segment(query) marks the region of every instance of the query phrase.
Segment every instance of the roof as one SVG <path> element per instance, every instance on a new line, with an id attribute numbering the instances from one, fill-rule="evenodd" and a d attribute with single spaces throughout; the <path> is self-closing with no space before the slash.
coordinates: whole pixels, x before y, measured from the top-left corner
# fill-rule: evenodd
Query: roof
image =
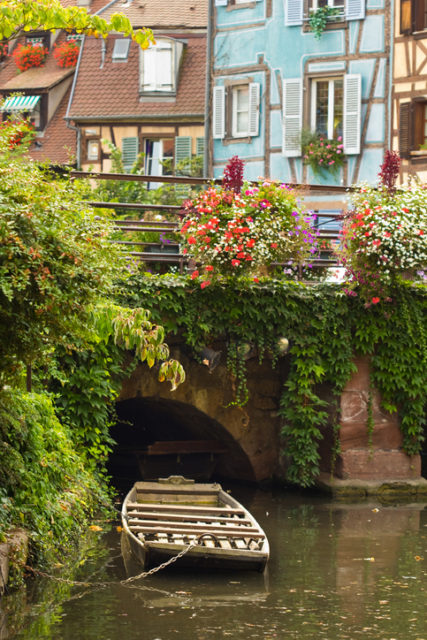
<path id="1" fill-rule="evenodd" d="M 127 62 L 112 62 L 112 54 L 115 37 L 107 37 L 105 59 L 102 68 L 102 42 L 91 38 L 85 40 L 74 96 L 69 115 L 76 120 L 88 118 L 97 120 L 110 119 L 125 121 L 130 119 L 163 118 L 170 116 L 175 120 L 179 116 L 197 115 L 203 118 L 205 101 L 206 37 L 198 35 L 193 37 L 189 36 L 181 65 L 176 99 L 157 100 L 153 97 L 148 101 L 141 101 L 139 93 L 139 46 L 132 41 Z"/>
<path id="2" fill-rule="evenodd" d="M 70 164 L 70 155 L 75 154 L 76 146 L 76 132 L 66 126 L 64 119 L 69 99 L 70 89 L 69 89 L 60 104 L 45 130 L 44 135 L 36 138 L 36 143 L 41 146 L 32 145 L 29 154 L 35 161 L 48 161 L 54 164 Z"/>
<path id="3" fill-rule="evenodd" d="M 30 90 L 39 90 L 48 89 L 74 73 L 74 68 L 59 68 L 52 56 L 49 56 L 46 65 L 42 67 L 28 69 L 27 71 L 13 77 L 5 83 L 1 85 L 1 90 L 5 92 L 7 91 Z"/>
<path id="4" fill-rule="evenodd" d="M 124 13 L 130 20 L 133 27 L 166 28 L 206 28 L 208 20 L 208 0 L 131 0 L 129 1 L 117 0 L 110 8 L 102 12 L 101 16 L 108 21 L 113 13 Z"/>

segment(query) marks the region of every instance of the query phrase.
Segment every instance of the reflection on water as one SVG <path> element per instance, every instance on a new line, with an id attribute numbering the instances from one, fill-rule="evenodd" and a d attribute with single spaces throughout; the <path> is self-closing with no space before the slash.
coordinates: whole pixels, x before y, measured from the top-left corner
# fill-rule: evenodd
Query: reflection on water
<path id="1" fill-rule="evenodd" d="M 361 636 L 366 640 L 427 640 L 425 604 L 427 581 L 427 505 L 342 504 L 315 497 L 279 492 L 252 492 L 233 488 L 233 494 L 251 510 L 270 538 L 271 557 L 266 574 L 194 574 L 163 571 L 128 588 L 115 584 L 95 589 L 74 588 L 42 579 L 31 586 L 28 593 L 3 599 L 0 617 L 0 639 L 105 640 L 152 640 L 237 638 L 354 640 Z M 115 530 L 99 538 L 97 549 L 78 571 L 77 579 L 118 580 L 126 577 L 120 553 L 119 535 Z"/>

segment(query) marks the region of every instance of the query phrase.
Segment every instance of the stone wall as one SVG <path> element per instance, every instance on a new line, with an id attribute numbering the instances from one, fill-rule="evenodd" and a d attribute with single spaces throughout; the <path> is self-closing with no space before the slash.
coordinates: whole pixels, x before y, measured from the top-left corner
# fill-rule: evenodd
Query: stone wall
<path id="1" fill-rule="evenodd" d="M 284 480 L 286 469 L 286 454 L 281 456 L 280 421 L 277 414 L 281 392 L 287 375 L 288 359 L 283 358 L 277 370 L 272 370 L 270 362 L 259 364 L 256 357 L 247 362 L 250 399 L 244 408 L 233 407 L 233 382 L 223 362 L 211 373 L 193 358 L 180 346 L 175 346 L 171 355 L 183 363 L 187 377 L 185 383 L 172 393 L 167 383 L 159 383 L 154 372 L 141 364 L 123 385 L 120 400 L 125 401 L 134 398 L 152 398 L 164 403 L 174 403 L 174 410 L 186 424 L 186 430 L 196 439 L 217 439 L 228 444 L 228 454 L 221 455 L 217 472 L 224 477 L 258 482 L 275 478 Z M 371 443 L 367 431 L 369 395 L 369 358 L 356 358 L 357 371 L 347 385 L 340 400 L 340 429 L 339 433 L 340 453 L 334 463 L 334 476 L 339 479 L 367 481 L 388 480 L 392 481 L 420 479 L 421 467 L 420 456 L 409 457 L 402 451 L 402 438 L 397 415 L 391 415 L 381 408 L 379 395 L 374 391 L 372 408 L 374 425 Z M 332 430 L 328 428 L 320 445 L 321 469 L 326 475 L 331 473 Z M 332 401 L 330 392 L 326 388 L 318 391 L 324 399 Z"/>
<path id="2" fill-rule="evenodd" d="M 373 391 L 372 406 L 372 414 L 374 425 L 372 436 L 372 442 L 370 443 L 367 429 L 369 394 L 369 357 L 355 359 L 357 371 L 345 387 L 340 403 L 341 413 L 339 437 L 341 452 L 337 460 L 335 475 L 340 478 L 347 479 L 375 480 L 382 479 L 402 480 L 418 478 L 421 473 L 421 457 L 417 455 L 411 457 L 405 454 L 402 449 L 402 435 L 399 428 L 399 419 L 397 414 L 391 414 L 383 410 L 380 405 L 380 397 L 377 391 Z"/>

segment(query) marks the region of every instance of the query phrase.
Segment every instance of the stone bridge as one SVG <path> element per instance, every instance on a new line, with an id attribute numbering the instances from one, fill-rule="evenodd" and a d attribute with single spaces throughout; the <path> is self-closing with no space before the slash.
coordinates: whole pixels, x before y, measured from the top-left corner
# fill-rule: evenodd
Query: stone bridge
<path id="1" fill-rule="evenodd" d="M 259 482 L 275 479 L 284 481 L 286 468 L 286 451 L 281 454 L 279 406 L 281 391 L 287 375 L 287 356 L 281 359 L 276 370 L 272 370 L 270 362 L 259 364 L 256 358 L 247 361 L 249 400 L 244 408 L 233 406 L 233 383 L 224 363 L 220 363 L 211 374 L 205 366 L 188 357 L 184 346 L 174 346 L 170 355 L 182 363 L 186 371 L 186 381 L 171 393 L 169 383 L 159 383 L 155 371 L 141 364 L 124 383 L 117 406 L 120 422 L 113 435 L 120 445 L 127 445 L 128 449 L 140 449 L 155 441 L 196 440 L 217 440 L 225 445 L 227 452 L 219 456 L 216 473 L 220 477 L 239 480 Z M 373 409 L 374 429 L 370 443 L 367 432 L 367 414 L 369 379 L 369 359 L 356 359 L 357 371 L 349 382 L 340 400 L 341 418 L 340 441 L 341 451 L 334 465 L 335 483 L 380 483 L 387 481 L 417 483 L 421 476 L 421 456 L 408 457 L 401 449 L 402 442 L 397 416 L 388 414 L 381 409 L 378 394 L 374 394 Z M 323 480 L 331 477 L 332 429 L 326 428 L 321 446 Z M 327 400 L 328 392 L 326 388 L 322 394 Z"/>

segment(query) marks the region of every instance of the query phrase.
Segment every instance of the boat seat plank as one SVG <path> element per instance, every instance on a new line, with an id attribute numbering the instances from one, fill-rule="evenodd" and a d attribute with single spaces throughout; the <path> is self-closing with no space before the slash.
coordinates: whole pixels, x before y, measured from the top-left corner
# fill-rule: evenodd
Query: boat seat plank
<path id="1" fill-rule="evenodd" d="M 205 522 L 218 522 L 218 524 L 226 524 L 237 525 L 244 524 L 244 525 L 253 523 L 248 518 L 228 518 L 214 515 L 210 516 L 206 515 L 178 514 L 170 513 L 158 513 L 147 511 L 132 510 L 128 512 L 128 517 L 133 520 L 165 520 L 184 522 L 198 522 L 202 519 Z"/>
<path id="2" fill-rule="evenodd" d="M 164 484 L 156 482 L 137 482 L 135 485 L 137 495 L 148 493 L 171 495 L 180 494 L 199 496 L 201 494 L 205 494 L 209 495 L 214 494 L 218 494 L 221 488 L 220 485 L 214 483 L 182 484 Z"/>
<path id="3" fill-rule="evenodd" d="M 152 510 L 157 512 L 168 511 L 176 513 L 201 514 L 218 514 L 223 513 L 229 515 L 245 515 L 245 509 L 234 508 L 226 506 L 222 507 L 214 506 L 196 506 L 186 505 L 164 504 L 137 502 L 130 502 L 126 505 L 128 509 L 135 509 Z"/>
<path id="4" fill-rule="evenodd" d="M 192 526 L 189 528 L 182 527 L 178 529 L 171 527 L 162 527 L 162 533 L 181 533 L 186 534 L 190 532 L 197 534 L 198 533 L 211 533 L 217 536 L 225 536 L 229 538 L 238 538 L 242 539 L 242 531 L 240 527 L 236 530 L 228 529 L 224 532 L 224 528 L 213 529 L 201 526 L 198 528 Z M 159 529 L 158 525 L 154 526 L 134 525 L 129 527 L 133 533 L 140 532 L 151 534 L 159 533 Z M 255 528 L 246 532 L 252 539 L 265 539 L 265 534 Z"/>
<path id="5" fill-rule="evenodd" d="M 240 532 L 242 536 L 249 537 L 253 532 L 257 532 L 260 530 L 256 527 L 245 525 L 237 525 L 233 526 L 228 524 L 222 525 L 217 522 L 209 522 L 209 523 L 201 521 L 193 523 L 167 521 L 145 520 L 129 518 L 128 523 L 131 529 L 135 526 L 151 527 L 156 528 L 160 532 L 169 529 L 198 532 L 199 531 L 214 529 L 222 531 L 225 536 L 231 531 Z"/>

